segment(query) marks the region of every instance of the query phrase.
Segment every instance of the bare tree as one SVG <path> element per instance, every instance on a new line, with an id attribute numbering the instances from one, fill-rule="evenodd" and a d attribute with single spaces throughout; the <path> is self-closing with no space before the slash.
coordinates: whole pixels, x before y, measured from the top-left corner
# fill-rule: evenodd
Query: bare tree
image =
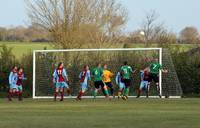
<path id="1" fill-rule="evenodd" d="M 180 38 L 181 42 L 186 43 L 197 43 L 199 40 L 199 33 L 197 29 L 198 28 L 192 27 L 185 27 L 180 33 Z"/>
<path id="2" fill-rule="evenodd" d="M 159 22 L 158 20 L 159 16 L 156 12 L 155 10 L 151 10 L 150 12 L 146 13 L 145 19 L 144 19 L 142 24 L 141 27 L 140 31 L 144 32 L 144 39 L 143 39 L 146 45 L 149 45 L 151 43 L 156 43 L 160 45 L 172 43 L 176 43 L 176 35 L 171 32 L 168 31 L 164 25 L 164 23 L 163 22 Z"/>
<path id="3" fill-rule="evenodd" d="M 94 46 L 98 47 L 102 47 L 103 44 L 107 44 L 114 41 L 112 41 L 117 33 L 119 32 L 121 28 L 126 22 L 127 17 L 127 13 L 125 9 L 115 0 L 27 0 L 27 6 L 28 14 L 30 18 L 32 23 L 41 26 L 46 29 L 50 32 L 54 42 L 55 46 L 59 47 L 68 48 L 77 48 L 85 46 L 89 43 L 95 43 Z"/>

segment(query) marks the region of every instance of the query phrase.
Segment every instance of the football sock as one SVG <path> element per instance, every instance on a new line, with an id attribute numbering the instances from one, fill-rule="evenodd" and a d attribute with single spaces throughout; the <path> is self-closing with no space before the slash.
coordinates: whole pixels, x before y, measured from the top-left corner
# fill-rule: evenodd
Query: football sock
<path id="1" fill-rule="evenodd" d="M 64 92 L 61 92 L 61 100 L 63 100 L 64 96 Z"/>
<path id="2" fill-rule="evenodd" d="M 77 97 L 78 99 L 81 98 L 84 93 L 85 92 L 80 91 L 78 96 Z"/>
<path id="3" fill-rule="evenodd" d="M 8 94 L 8 99 L 11 100 L 12 94 L 13 93 L 9 91 Z"/>
<path id="4" fill-rule="evenodd" d="M 58 92 L 55 92 L 54 98 L 56 99 L 58 95 Z"/>
<path id="5" fill-rule="evenodd" d="M 139 88 L 137 97 L 140 97 L 141 90 Z"/>
<path id="6" fill-rule="evenodd" d="M 129 92 L 129 88 L 126 88 L 124 92 L 124 95 L 127 96 L 128 96 Z"/>
<path id="7" fill-rule="evenodd" d="M 94 96 L 94 98 L 96 98 L 98 90 L 96 89 L 95 89 L 93 94 Z"/>
<path id="8" fill-rule="evenodd" d="M 105 96 L 109 96 L 109 93 L 107 87 L 103 87 L 105 88 L 103 89 L 105 94 Z"/>

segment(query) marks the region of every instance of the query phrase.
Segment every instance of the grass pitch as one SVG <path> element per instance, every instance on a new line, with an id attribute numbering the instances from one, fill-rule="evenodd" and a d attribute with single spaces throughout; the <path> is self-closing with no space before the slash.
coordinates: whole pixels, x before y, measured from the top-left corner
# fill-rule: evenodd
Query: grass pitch
<path id="1" fill-rule="evenodd" d="M 0 128 L 200 128 L 200 99 L 130 99 L 127 101 L 118 100 L 106 101 L 102 99 L 95 100 L 89 99 L 78 102 L 71 99 L 67 99 L 63 102 L 54 102 L 51 100 L 36 100 L 26 99 L 22 102 L 15 101 L 11 102 L 1 99 L 0 102 Z"/>

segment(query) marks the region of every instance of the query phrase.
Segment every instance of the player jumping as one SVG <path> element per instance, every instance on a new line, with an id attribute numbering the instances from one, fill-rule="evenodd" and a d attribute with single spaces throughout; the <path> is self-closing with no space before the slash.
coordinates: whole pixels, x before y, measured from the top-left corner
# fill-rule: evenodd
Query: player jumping
<path id="1" fill-rule="evenodd" d="M 24 77 L 23 69 L 21 68 L 19 68 L 18 71 L 17 75 L 18 77 L 17 84 L 16 82 L 17 87 L 18 99 L 20 101 L 22 101 L 22 94 L 23 92 L 22 81 L 27 79 Z"/>
<path id="2" fill-rule="evenodd" d="M 108 86 L 106 87 L 110 88 L 110 92 L 111 96 L 113 96 L 114 99 L 114 91 L 113 86 L 111 82 L 111 78 L 115 75 L 110 71 L 108 70 L 107 65 L 107 64 L 104 65 L 103 76 L 103 82 Z"/>
<path id="3" fill-rule="evenodd" d="M 81 100 L 82 95 L 86 92 L 84 91 L 87 91 L 88 87 L 88 82 L 90 79 L 90 72 L 88 64 L 87 66 L 84 66 L 84 68 L 82 72 L 81 72 L 79 76 L 80 80 L 80 83 L 81 89 L 78 95 L 76 100 Z"/>
<path id="4" fill-rule="evenodd" d="M 109 99 L 109 95 L 107 87 L 103 81 L 102 79 L 103 73 L 103 69 L 101 68 L 101 64 L 100 63 L 96 65 L 98 66 L 92 70 L 92 74 L 94 78 L 94 84 L 95 88 L 94 93 L 94 98 L 96 98 L 96 96 L 99 90 L 102 89 L 102 91 L 105 96 L 105 97 Z"/>
<path id="5" fill-rule="evenodd" d="M 64 63 L 62 62 L 61 61 L 58 65 L 58 66 L 55 70 L 53 74 L 53 81 L 55 84 L 56 88 L 54 97 L 54 101 L 56 101 L 59 91 L 61 95 L 61 97 L 60 101 L 63 101 L 64 95 L 64 91 L 66 87 L 69 91 L 69 87 L 67 83 L 66 84 L 66 80 L 68 83 L 68 78 L 67 73 L 65 68 L 64 70 Z"/>
<path id="6" fill-rule="evenodd" d="M 8 99 L 10 101 L 12 101 L 12 96 L 17 93 L 17 85 L 16 85 L 18 77 L 17 74 L 17 66 L 14 66 L 12 69 L 11 73 L 10 71 L 9 80 L 9 84 Z"/>
<path id="7" fill-rule="evenodd" d="M 140 70 L 140 75 L 141 79 L 140 88 L 138 89 L 138 93 L 137 98 L 139 98 L 142 91 L 144 90 L 146 93 L 146 98 L 148 98 L 149 94 L 149 90 L 150 80 L 151 82 L 149 72 L 148 68 L 147 68 L 145 69 L 141 71 Z"/>
<path id="8" fill-rule="evenodd" d="M 149 67 L 150 69 L 150 77 L 155 83 L 156 84 L 158 93 L 160 98 L 161 98 L 160 90 L 159 83 L 159 73 L 160 69 L 163 73 L 167 73 L 169 71 L 164 69 L 163 69 L 162 65 L 158 62 L 158 59 L 154 59 L 151 63 Z"/>
<path id="9" fill-rule="evenodd" d="M 124 92 L 122 99 L 124 100 L 128 99 L 129 92 L 131 84 L 131 74 L 135 73 L 136 69 L 134 72 L 132 68 L 130 68 L 132 67 L 128 65 L 127 61 L 125 61 L 123 66 L 121 68 L 122 80 L 125 85 L 125 89 Z"/>

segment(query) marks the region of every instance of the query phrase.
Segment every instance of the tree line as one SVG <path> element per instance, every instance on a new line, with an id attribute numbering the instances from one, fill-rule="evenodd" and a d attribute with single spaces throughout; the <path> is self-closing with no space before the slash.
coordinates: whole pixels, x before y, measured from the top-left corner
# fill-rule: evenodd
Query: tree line
<path id="1" fill-rule="evenodd" d="M 31 25 L 27 27 L 22 26 L 12 27 L 0 27 L 0 41 L 9 42 L 47 42 L 51 41 L 51 39 L 48 32 L 44 29 L 36 25 Z"/>
<path id="2" fill-rule="evenodd" d="M 160 44 L 200 44 L 200 36 L 197 28 L 192 26 L 186 27 L 182 30 L 180 31 L 179 35 L 176 34 L 172 32 L 168 32 L 168 30 L 163 27 L 160 27 L 156 26 L 151 30 L 144 30 L 147 31 L 152 31 L 147 33 L 147 35 L 142 35 L 141 32 L 143 32 L 143 29 L 140 29 L 133 32 L 131 32 L 127 35 L 122 34 L 117 37 L 115 37 L 115 41 L 119 42 L 120 43 L 133 43 Z M 0 41 L 9 42 L 53 42 L 53 40 L 50 35 L 50 32 L 36 25 L 32 25 L 27 27 L 21 26 L 5 28 L 7 27 L 0 27 Z M 79 35 L 77 35 L 77 39 Z"/>

